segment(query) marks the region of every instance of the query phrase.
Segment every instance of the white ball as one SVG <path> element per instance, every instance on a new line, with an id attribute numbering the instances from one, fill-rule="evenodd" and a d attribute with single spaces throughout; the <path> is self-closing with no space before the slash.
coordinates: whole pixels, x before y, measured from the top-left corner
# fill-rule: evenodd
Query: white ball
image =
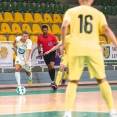
<path id="1" fill-rule="evenodd" d="M 21 86 L 22 87 L 18 87 L 16 90 L 17 94 L 22 95 L 26 93 L 26 91 L 25 87 Z"/>

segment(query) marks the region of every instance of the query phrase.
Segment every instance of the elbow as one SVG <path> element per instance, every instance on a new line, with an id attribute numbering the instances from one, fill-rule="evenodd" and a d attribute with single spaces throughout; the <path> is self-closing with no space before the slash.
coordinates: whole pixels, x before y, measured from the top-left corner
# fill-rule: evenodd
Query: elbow
<path id="1" fill-rule="evenodd" d="M 66 29 L 66 26 L 64 25 L 62 25 L 61 29 L 62 31 Z"/>
<path id="2" fill-rule="evenodd" d="M 109 28 L 107 28 L 103 30 L 105 31 L 103 32 L 108 33 L 110 31 Z"/>
<path id="3" fill-rule="evenodd" d="M 105 33 L 107 33 L 111 30 L 110 29 L 106 24 L 104 27 L 103 25 L 103 29 Z"/>
<path id="4" fill-rule="evenodd" d="M 68 25 L 68 22 L 66 21 L 64 21 L 62 25 L 62 29 L 66 29 Z"/>

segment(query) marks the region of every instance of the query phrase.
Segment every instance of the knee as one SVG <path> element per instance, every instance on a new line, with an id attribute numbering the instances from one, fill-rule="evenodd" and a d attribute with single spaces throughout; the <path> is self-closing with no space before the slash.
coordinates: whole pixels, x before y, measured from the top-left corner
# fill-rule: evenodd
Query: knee
<path id="1" fill-rule="evenodd" d="M 20 72 L 21 67 L 17 65 L 16 67 L 15 65 L 15 70 L 16 72 Z"/>
<path id="2" fill-rule="evenodd" d="M 105 77 L 104 79 L 96 79 L 98 83 L 99 84 L 100 84 L 107 81 Z"/>
<path id="3" fill-rule="evenodd" d="M 64 70 L 64 66 L 60 66 L 59 71 L 63 72 Z"/>
<path id="4" fill-rule="evenodd" d="M 54 69 L 54 65 L 50 65 L 50 68 L 53 69 Z"/>
<path id="5" fill-rule="evenodd" d="M 51 69 L 51 67 L 49 65 L 48 68 L 49 72 Z"/>
<path id="6" fill-rule="evenodd" d="M 54 66 L 52 65 L 51 64 L 48 68 L 49 70 L 54 69 Z"/>

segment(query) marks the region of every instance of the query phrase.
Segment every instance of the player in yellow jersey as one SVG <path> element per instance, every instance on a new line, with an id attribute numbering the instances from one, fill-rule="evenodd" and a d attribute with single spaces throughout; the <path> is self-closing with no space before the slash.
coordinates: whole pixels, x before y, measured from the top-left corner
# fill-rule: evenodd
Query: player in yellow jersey
<path id="1" fill-rule="evenodd" d="M 58 86 L 60 81 L 62 77 L 62 73 L 67 65 L 68 65 L 68 56 L 69 50 L 68 52 L 69 48 L 69 45 L 70 35 L 68 35 L 65 37 L 65 41 L 66 49 L 61 60 L 60 67 L 56 77 L 56 84 L 58 88 Z M 57 50 L 62 44 L 62 42 L 59 43 L 59 44 L 55 46 L 50 50 L 44 53 L 46 54 L 44 55 L 48 54 L 53 51 Z M 68 77 L 68 70 L 66 70 L 65 74 L 62 80 L 62 83 L 60 84 L 64 85 L 66 80 Z"/>
<path id="2" fill-rule="evenodd" d="M 79 81 L 84 68 L 84 63 L 86 63 L 90 74 L 90 78 L 95 78 L 99 85 L 102 94 L 110 111 L 110 117 L 117 117 L 117 116 L 114 105 L 111 88 L 106 79 L 105 70 L 102 52 L 99 43 L 99 33 L 100 33 L 104 32 L 108 38 L 110 38 L 117 48 L 117 43 L 115 35 L 113 33 L 109 27 L 108 27 L 106 19 L 103 13 L 92 7 L 91 6 L 94 0 L 78 0 L 80 6 L 75 7 L 68 10 L 65 14 L 62 25 L 61 30 L 61 34 L 63 50 L 65 49 L 65 38 L 67 30 L 68 25 L 70 25 L 71 34 L 69 50 L 69 62 L 68 60 L 69 68 L 69 78 L 70 82 L 68 84 L 66 91 L 66 111 L 64 117 L 70 117 L 72 116 L 71 112 L 74 102 L 76 95 L 76 93 L 77 85 Z"/>

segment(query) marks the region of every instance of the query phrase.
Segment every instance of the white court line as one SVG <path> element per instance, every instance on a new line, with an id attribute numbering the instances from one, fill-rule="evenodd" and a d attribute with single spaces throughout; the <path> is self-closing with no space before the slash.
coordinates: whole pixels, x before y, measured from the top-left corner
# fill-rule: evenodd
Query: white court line
<path id="1" fill-rule="evenodd" d="M 5 114 L 0 114 L 1 115 L 8 115 L 13 114 L 11 115 L 16 114 L 28 114 L 33 113 L 31 114 L 38 113 L 42 113 L 55 112 L 55 111 L 58 112 L 66 112 L 62 110 L 49 110 L 47 111 L 40 111 L 36 112 L 38 111 L 28 112 L 17 113 L 13 113 L 7 114 L 9 113 Z M 71 111 L 74 112 L 85 112 L 83 113 L 87 112 L 100 113 L 110 113 L 108 112 L 104 112 L 92 111 L 84 111 L 86 112 L 82 111 Z"/>
<path id="2" fill-rule="evenodd" d="M 66 93 L 62 93 L 56 92 L 58 93 L 54 93 L 42 94 L 34 94 L 22 95 L 13 95 L 9 96 L 11 95 L 7 96 L 0 96 L 1 97 L 9 97 L 22 96 L 27 96 L 40 95 L 49 95 L 47 94 L 51 95 L 60 94 L 64 94 Z M 78 93 L 88 93 L 97 92 L 101 92 L 99 91 L 92 91 L 90 92 L 75 92 Z"/>

